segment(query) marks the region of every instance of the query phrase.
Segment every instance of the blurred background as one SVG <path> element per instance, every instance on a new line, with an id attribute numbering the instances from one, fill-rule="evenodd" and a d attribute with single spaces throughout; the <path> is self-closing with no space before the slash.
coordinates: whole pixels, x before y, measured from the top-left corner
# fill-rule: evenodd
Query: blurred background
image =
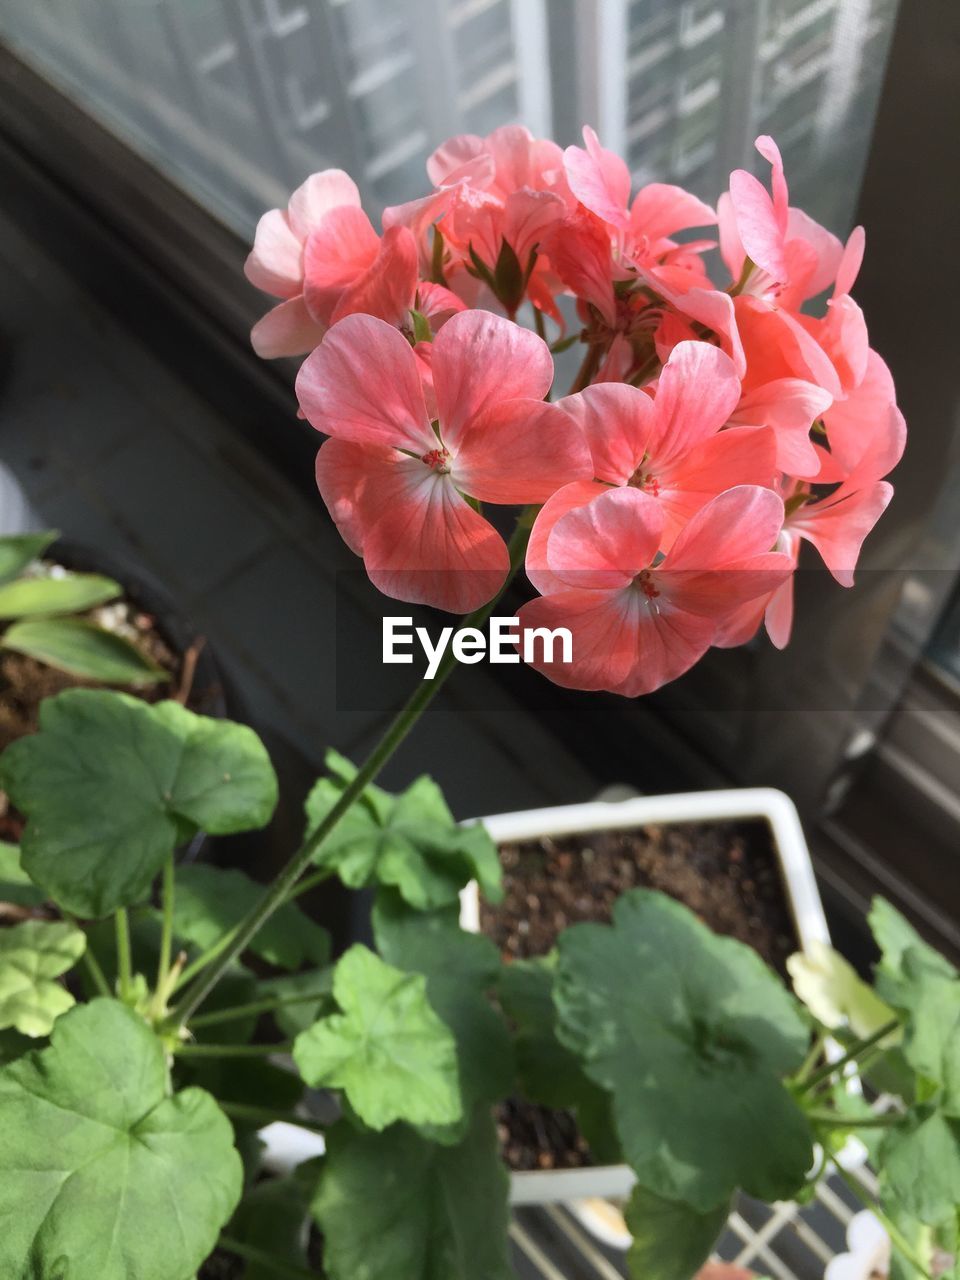
<path id="1" fill-rule="evenodd" d="M 517 121 L 569 145 L 585 121 L 628 160 L 635 182 L 674 180 L 714 203 L 733 166 L 755 167 L 754 136 L 772 132 L 783 150 L 793 200 L 842 236 L 859 220 L 868 227 L 868 258 L 857 290 L 875 345 L 892 367 L 911 434 L 893 505 L 869 543 L 855 591 L 846 593 L 813 568 L 803 571 L 797 635 L 783 655 L 763 643 L 712 657 L 662 695 L 636 703 L 557 691 L 526 671 L 486 670 L 454 684 L 389 782 L 429 767 L 463 815 L 588 796 L 611 781 L 650 791 L 745 783 L 783 786 L 802 807 L 835 931 L 856 935 L 867 898 L 882 888 L 947 951 L 960 946 L 960 602 L 960 478 L 956 344 L 956 133 L 960 118 L 960 7 L 947 0 L 527 0 L 4 0 L 0 10 L 0 159 L 5 289 L 0 304 L 0 458 L 25 491 L 35 520 L 136 560 L 161 577 L 217 645 L 256 720 L 278 736 L 309 774 L 328 743 L 360 754 L 403 691 L 348 658 L 372 631 L 379 606 L 331 529 L 312 484 L 314 433 L 295 417 L 291 366 L 259 364 L 248 351 L 247 331 L 266 304 L 242 279 L 242 264 L 257 218 L 314 170 L 337 164 L 355 176 L 371 215 L 424 191 L 424 160 L 444 137 Z"/>

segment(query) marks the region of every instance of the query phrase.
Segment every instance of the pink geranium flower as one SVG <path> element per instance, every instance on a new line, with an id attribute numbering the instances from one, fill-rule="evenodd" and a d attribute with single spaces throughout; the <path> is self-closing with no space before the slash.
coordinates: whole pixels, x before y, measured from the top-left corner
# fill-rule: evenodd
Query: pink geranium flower
<path id="1" fill-rule="evenodd" d="M 568 627 L 572 636 L 572 659 L 569 663 L 534 661 L 533 665 L 551 680 L 566 687 L 614 692 L 633 697 L 650 692 L 683 674 L 700 659 L 713 642 L 724 619 L 747 601 L 768 595 L 792 573 L 790 557 L 769 551 L 782 527 L 784 510 L 780 498 L 769 489 L 742 485 L 716 496 L 691 519 L 662 561 L 657 557 L 664 533 L 664 512 L 655 499 L 637 488 L 612 489 L 564 515 L 552 528 L 546 547 L 549 593 L 520 608 L 521 629 Z"/>
<path id="2" fill-rule="evenodd" d="M 312 425 L 331 436 L 317 455 L 317 478 L 321 493 L 347 544 L 362 557 L 372 582 L 387 596 L 465 613 L 487 602 L 501 586 L 509 569 L 506 543 L 476 507 L 479 502 L 513 504 L 545 501 L 558 487 L 593 473 L 588 449 L 570 416 L 543 401 L 552 383 L 553 365 L 547 345 L 532 333 L 487 312 L 463 312 L 450 319 L 429 347 L 432 384 L 428 400 L 415 350 L 395 328 L 369 316 L 351 316 L 336 325 L 299 371 L 297 390 L 303 412 Z"/>
<path id="3" fill-rule="evenodd" d="M 666 551 L 691 517 L 711 499 L 724 490 L 739 485 L 773 485 L 776 448 L 773 431 L 764 427 L 723 429 L 740 400 L 740 383 L 731 360 L 721 350 L 704 342 L 683 342 L 675 348 L 662 372 L 653 398 L 642 390 L 614 382 L 601 383 L 557 402 L 579 425 L 591 449 L 595 479 L 563 487 L 546 503 L 536 522 L 528 548 L 527 569 L 535 586 L 543 592 L 548 581 L 547 544 L 554 525 L 569 511 L 593 501 L 612 485 L 632 487 L 650 495 L 661 509 L 663 524 L 660 550 Z"/>
<path id="4" fill-rule="evenodd" d="M 259 288 L 283 300 L 255 325 L 250 338 L 257 353 L 266 358 L 302 355 L 318 346 L 328 328 L 347 315 L 366 312 L 396 326 L 408 326 L 411 310 L 419 305 L 417 248 L 410 231 L 400 227 L 388 229 L 381 239 L 360 207 L 358 187 L 343 171 L 333 169 L 314 174 L 292 195 L 286 210 L 275 209 L 262 216 L 245 269 L 248 279 Z M 447 292 L 446 300 L 432 299 L 432 306 L 450 313 L 464 304 Z"/>
<path id="5" fill-rule="evenodd" d="M 513 315 L 525 297 L 560 322 L 553 298 L 559 286 L 540 250 L 551 228 L 574 203 L 565 179 L 562 150 L 552 141 L 536 139 L 525 127 L 509 124 L 482 138 L 476 135 L 459 135 L 448 140 L 428 158 L 427 171 L 436 188 L 429 196 L 384 211 L 384 226 L 408 226 L 417 240 L 424 273 L 440 270 L 451 289 L 473 306 L 495 300 Z M 442 253 L 435 256 L 432 232 L 436 225 L 442 235 Z"/>

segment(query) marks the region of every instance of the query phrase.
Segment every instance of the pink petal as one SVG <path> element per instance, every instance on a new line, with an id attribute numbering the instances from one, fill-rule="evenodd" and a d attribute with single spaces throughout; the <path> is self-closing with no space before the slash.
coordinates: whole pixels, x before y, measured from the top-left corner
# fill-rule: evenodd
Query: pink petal
<path id="1" fill-rule="evenodd" d="M 886 364 L 875 351 L 868 352 L 866 373 L 859 385 L 847 398 L 834 403 L 824 416 L 833 461 L 845 477 L 856 475 L 859 486 L 887 475 L 898 463 L 903 453 L 906 441 L 906 425 L 896 405 L 894 383 Z"/>
<path id="2" fill-rule="evenodd" d="M 845 245 L 837 272 L 834 290 L 834 296 L 849 294 L 852 290 L 862 265 L 865 248 L 865 234 L 863 226 L 858 226 L 853 229 Z"/>
<path id="3" fill-rule="evenodd" d="M 277 297 L 288 299 L 300 294 L 302 289 L 303 269 L 302 265 L 303 245 L 292 230 L 286 213 L 277 208 L 264 214 L 258 222 L 253 247 L 245 263 L 244 271 L 248 280 L 258 288 Z"/>
<path id="4" fill-rule="evenodd" d="M 754 141 L 757 150 L 772 166 L 771 182 L 773 197 L 773 204 L 778 227 L 782 236 L 787 233 L 789 210 L 788 192 L 781 154 L 775 141 L 768 135 L 761 135 Z"/>
<path id="5" fill-rule="evenodd" d="M 565 627 L 572 633 L 572 663 L 543 663 L 540 645 L 534 646 L 535 659 L 531 664 L 551 681 L 564 687 L 588 690 L 605 690 L 631 697 L 649 693 L 685 672 L 708 650 L 715 628 L 711 620 L 683 614 L 654 600 L 650 602 L 637 587 L 629 586 L 613 592 L 605 591 L 570 590 L 535 600 L 521 607 L 519 615 L 525 638 L 536 627 Z"/>
<path id="6" fill-rule="evenodd" d="M 881 481 L 860 490 L 845 493 L 845 486 L 823 501 L 800 508 L 791 520 L 791 528 L 815 546 L 834 578 L 842 585 L 848 587 L 853 585 L 855 568 L 863 542 L 883 513 L 893 495 L 893 486 Z"/>
<path id="7" fill-rule="evenodd" d="M 740 280 L 746 255 L 737 230 L 736 211 L 729 194 L 725 192 L 718 199 L 717 214 L 720 254 L 729 272 L 731 280 L 735 283 Z"/>
<path id="8" fill-rule="evenodd" d="M 265 359 L 301 355 L 312 351 L 319 346 L 326 330 L 324 326 L 315 321 L 310 314 L 302 297 L 297 297 L 281 303 L 270 311 L 255 324 L 251 332 L 251 343 L 256 354 Z"/>
<path id="9" fill-rule="evenodd" d="M 819 458 L 810 438 L 811 427 L 833 403 L 831 396 L 815 384 L 796 378 L 777 378 L 745 393 L 732 418 L 739 424 L 768 425 L 774 427 L 776 438 L 776 464 L 779 469 L 795 477 L 813 477 L 818 474 Z"/>
<path id="10" fill-rule="evenodd" d="M 461 440 L 451 471 L 458 488 L 479 501 L 506 504 L 543 503 L 561 487 L 574 481 L 592 478 L 593 468 L 589 448 L 576 424 L 558 407 L 539 400 L 509 400 L 493 406 L 476 417 Z"/>
<path id="11" fill-rule="evenodd" d="M 694 516 L 678 538 L 660 570 L 706 570 L 738 565 L 746 559 L 763 553 L 775 544 L 783 525 L 784 509 L 782 500 L 773 490 L 755 486 L 738 486 L 716 496 Z"/>
<path id="12" fill-rule="evenodd" d="M 372 316 L 358 315 L 346 317 L 328 332 L 320 347 L 303 363 L 296 381 L 296 390 L 303 413 L 315 428 L 340 439 L 405 449 L 420 456 L 438 446 L 427 416 L 416 359 L 410 346 L 397 329 Z"/>
<path id="13" fill-rule="evenodd" d="M 663 515 L 656 500 L 634 488 L 612 488 L 601 494 L 586 505 L 570 510 L 556 522 L 547 542 L 547 561 L 549 569 L 569 586 L 590 590 L 596 589 L 613 590 L 631 583 L 637 574 L 649 566 L 658 552 L 663 531 Z"/>
<path id="14" fill-rule="evenodd" d="M 455 452 L 471 423 L 486 409 L 506 400 L 525 398 L 543 400 L 553 381 L 553 361 L 546 343 L 536 335 L 505 319 L 483 311 L 467 311 L 452 317 L 435 338 L 432 366 L 443 440 Z"/>
<path id="15" fill-rule="evenodd" d="M 434 186 L 441 186 L 450 175 L 478 157 L 484 150 L 484 140 L 477 135 L 469 134 L 461 134 L 450 138 L 434 151 L 427 160 L 426 166 L 429 179 Z"/>
<path id="16" fill-rule="evenodd" d="M 352 283 L 375 262 L 380 249 L 380 240 L 365 213 L 360 208 L 346 206 L 330 211 L 311 232 L 305 244 L 304 255 L 305 297 L 314 315 L 328 323 L 332 323 L 332 315 L 343 290 Z"/>
<path id="17" fill-rule="evenodd" d="M 664 511 L 665 523 L 662 549 L 667 551 L 689 519 L 709 501 L 723 491 L 741 485 L 772 486 L 776 468 L 776 443 L 774 432 L 768 427 L 735 427 L 718 433 L 680 458 L 667 470 L 658 476 L 660 487 L 657 497 Z"/>
<path id="18" fill-rule="evenodd" d="M 839 376 L 843 391 L 848 393 L 858 386 L 866 374 L 869 351 L 869 339 L 866 323 L 861 309 L 849 295 L 837 295 L 828 302 L 827 314 L 816 332 L 817 342 L 827 354 Z"/>
<path id="19" fill-rule="evenodd" d="M 591 481 L 579 481 L 562 487 L 547 501 L 538 514 L 533 526 L 527 548 L 525 567 L 528 578 L 536 590 L 543 594 L 565 589 L 564 581 L 550 571 L 547 561 L 547 548 L 549 537 L 557 521 L 569 511 L 585 505 L 601 494 L 607 492 L 607 486 Z"/>
<path id="20" fill-rule="evenodd" d="M 575 296 L 593 305 L 607 324 L 612 327 L 616 324 L 616 305 L 612 277 L 611 241 L 607 227 L 585 208 L 581 207 L 556 228 L 547 245 L 551 263 L 565 284 Z"/>
<path id="21" fill-rule="evenodd" d="M 601 146 L 595 132 L 588 126 L 584 126 L 583 133 L 586 150 L 571 145 L 564 152 L 565 169 L 570 188 L 579 201 L 600 218 L 619 228 L 626 228 L 629 221 L 627 206 L 630 195 L 631 180 L 629 170 L 621 157 Z"/>
<path id="22" fill-rule="evenodd" d="M 792 207 L 789 211 L 787 230 L 788 240 L 800 239 L 814 252 L 815 268 L 808 282 L 805 297 L 813 297 L 823 292 L 835 281 L 844 251 L 838 238 L 800 209 Z"/>
<path id="23" fill-rule="evenodd" d="M 834 398 L 843 395 L 839 377 L 827 355 L 799 321 L 786 312 L 761 299 L 747 295 L 741 295 L 733 300 L 737 324 L 746 358 L 745 390 L 786 376 L 795 377 L 818 385 Z"/>
<path id="24" fill-rule="evenodd" d="M 550 229 L 556 225 L 565 213 L 563 202 L 557 197 L 549 192 L 522 190 L 512 193 L 507 199 L 502 220 L 502 236 L 514 249 L 522 270 L 526 270 L 532 252 L 541 247 Z"/>
<path id="25" fill-rule="evenodd" d="M 460 613 L 468 613 L 488 602 L 502 586 L 509 570 L 509 557 L 503 538 L 459 495 L 450 478 L 429 469 L 416 459 L 403 458 L 371 478 L 364 502 L 381 514 L 363 536 L 364 562 L 373 585 L 389 597 Z"/>
<path id="26" fill-rule="evenodd" d="M 321 496 L 343 539 L 355 554 L 362 555 L 364 531 L 371 522 L 369 504 L 364 507 L 364 496 L 368 489 L 370 478 L 373 473 L 396 463 L 402 456 L 392 449 L 330 438 L 321 447 L 316 458 L 316 479 Z"/>
<path id="27" fill-rule="evenodd" d="M 633 236 L 644 236 L 652 244 L 679 231 L 695 227 L 711 226 L 716 222 L 717 216 L 715 211 L 688 191 L 672 184 L 652 183 L 642 188 L 635 197 L 630 211 L 629 226 Z"/>
<path id="28" fill-rule="evenodd" d="M 764 617 L 767 633 L 773 645 L 782 651 L 787 645 L 791 635 L 794 611 L 794 579 L 792 575 L 773 593 L 767 606 Z"/>
<path id="29" fill-rule="evenodd" d="M 720 338 L 722 350 L 732 358 L 737 375 L 742 378 L 746 369 L 746 363 L 739 333 L 733 298 L 724 291 L 694 287 L 682 293 L 672 289 L 654 271 L 639 269 L 636 274 L 639 281 L 647 284 L 657 292 L 681 314 L 704 325 Z"/>
<path id="30" fill-rule="evenodd" d="M 406 227 L 395 227 L 387 230 L 380 243 L 378 257 L 358 279 L 344 290 L 332 315 L 332 324 L 349 314 L 364 313 L 377 317 L 390 324 L 399 326 L 406 321 L 416 295 L 418 274 L 418 250 L 412 233 Z"/>
<path id="31" fill-rule="evenodd" d="M 653 427 L 655 412 L 651 398 L 639 389 L 616 382 L 607 382 L 588 387 L 584 391 L 557 401 L 557 407 L 572 417 L 579 427 L 591 451 L 594 477 L 610 484 L 623 485 L 629 480 L 647 451 Z"/>
<path id="32" fill-rule="evenodd" d="M 330 210 L 343 206 L 359 207 L 361 202 L 358 188 L 348 174 L 338 169 L 329 169 L 310 176 L 290 197 L 288 210 L 291 226 L 294 232 L 303 241 Z"/>
<path id="33" fill-rule="evenodd" d="M 735 170 L 730 176 L 730 198 L 735 212 L 737 232 L 746 255 L 776 281 L 783 282 L 788 277 L 784 254 L 784 230 L 780 226 L 770 196 L 759 180 L 745 170 Z"/>
<path id="34" fill-rule="evenodd" d="M 647 447 L 655 467 L 664 467 L 719 430 L 729 419 L 740 399 L 741 387 L 733 362 L 723 351 L 707 342 L 680 342 L 673 350 L 659 378 L 655 400 L 654 429 Z"/>
<path id="35" fill-rule="evenodd" d="M 500 194 L 505 197 L 523 187 L 533 187 L 538 175 L 532 169 L 533 150 L 535 141 L 529 130 L 521 125 L 509 124 L 496 128 L 485 140 L 485 147 L 494 158 L 496 169 L 496 186 Z"/>
<path id="36" fill-rule="evenodd" d="M 417 285 L 416 307 L 430 322 L 434 332 L 438 331 L 443 324 L 455 314 L 466 309 L 464 302 L 450 290 L 432 282 L 422 281 Z"/>

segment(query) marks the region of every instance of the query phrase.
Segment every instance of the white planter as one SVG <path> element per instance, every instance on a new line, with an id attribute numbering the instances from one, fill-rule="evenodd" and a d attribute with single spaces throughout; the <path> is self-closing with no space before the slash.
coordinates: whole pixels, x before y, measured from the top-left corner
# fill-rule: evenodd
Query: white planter
<path id="1" fill-rule="evenodd" d="M 37 527 L 34 515 L 19 485 L 9 470 L 0 461 L 0 536 L 7 536 L 21 533 Z"/>
<path id="2" fill-rule="evenodd" d="M 601 801 L 524 811 L 483 818 L 483 823 L 496 844 L 611 829 L 626 830 L 645 826 L 764 818 L 770 825 L 774 850 L 781 869 L 785 895 L 801 948 L 807 950 L 813 941 L 829 942 L 829 934 L 801 824 L 793 803 L 784 793 L 768 787 L 640 797 L 610 803 Z M 626 1164 L 573 1170 L 514 1172 L 511 1176 L 511 1203 L 518 1204 L 567 1202 L 592 1198 L 625 1198 L 636 1180 Z M 479 897 L 476 883 L 469 885 L 461 896 L 461 923 L 466 930 L 479 931 Z"/>

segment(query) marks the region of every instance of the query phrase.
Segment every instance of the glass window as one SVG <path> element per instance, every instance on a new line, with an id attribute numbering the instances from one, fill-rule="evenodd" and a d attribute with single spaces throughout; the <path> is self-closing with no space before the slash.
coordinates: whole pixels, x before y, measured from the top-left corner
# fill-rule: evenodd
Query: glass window
<path id="1" fill-rule="evenodd" d="M 637 181 L 676 180 L 715 200 L 732 166 L 757 164 L 751 141 L 760 132 L 774 132 L 784 151 L 795 200 L 841 233 L 851 222 L 896 9 L 896 0 L 599 0 L 589 4 L 525 0 L 170 0 L 5 0 L 0 34 L 237 229 L 248 234 L 258 214 L 312 170 L 336 163 L 354 174 L 371 209 L 409 199 L 422 188 L 425 157 L 445 137 L 460 130 L 481 133 L 518 119 L 569 144 L 578 118 L 597 127 L 605 143 L 626 153 Z"/>

